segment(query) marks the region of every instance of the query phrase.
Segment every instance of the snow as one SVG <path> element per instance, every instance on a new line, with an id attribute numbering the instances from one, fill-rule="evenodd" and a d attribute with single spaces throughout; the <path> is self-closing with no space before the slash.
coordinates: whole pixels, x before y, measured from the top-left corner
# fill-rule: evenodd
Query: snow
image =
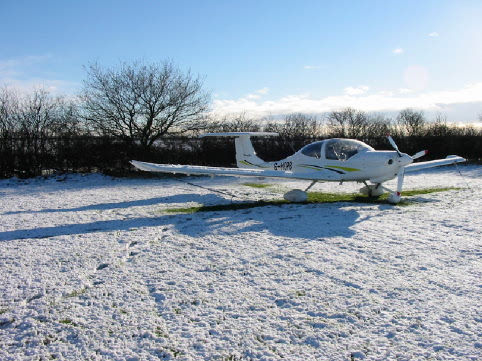
<path id="1" fill-rule="evenodd" d="M 203 212 L 192 214 L 166 213 L 168 209 L 282 197 L 284 190 L 308 187 L 308 182 L 254 180 L 273 186 L 261 189 L 244 185 L 254 179 L 223 177 L 121 179 L 98 175 L 71 175 L 24 181 L 13 179 L 0 181 L 0 360 L 278 360 L 478 360 L 482 358 L 482 211 L 481 206 L 482 166 L 460 166 L 464 179 L 453 166 L 406 175 L 405 188 L 462 187 L 466 189 L 416 196 L 417 204 L 402 206 L 344 203 L 309 205 L 291 204 L 232 211 Z M 355 192 L 361 185 L 316 184 L 313 191 Z"/>

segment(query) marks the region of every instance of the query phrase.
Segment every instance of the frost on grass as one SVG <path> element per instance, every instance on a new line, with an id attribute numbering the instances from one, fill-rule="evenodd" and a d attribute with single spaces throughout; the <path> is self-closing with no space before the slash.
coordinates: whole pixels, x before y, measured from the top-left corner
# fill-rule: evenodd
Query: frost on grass
<path id="1" fill-rule="evenodd" d="M 482 358 L 482 320 L 481 195 L 481 167 L 461 167 L 471 188 L 416 195 L 417 202 L 409 207 L 354 203 L 290 204 L 238 209 L 221 208 L 194 214 L 167 213 L 168 209 L 227 205 L 248 199 L 275 200 L 279 195 L 270 187 L 243 187 L 243 180 L 220 177 L 213 181 L 201 177 L 187 182 L 165 179 L 116 179 L 98 176 L 70 176 L 62 182 L 43 180 L 26 182 L 0 181 L 1 206 L 0 213 L 0 360 L 64 359 L 71 360 L 367 360 L 476 360 Z M 467 187 L 456 171 L 448 168 L 407 176 L 406 188 Z M 359 186 L 317 185 L 315 191 L 353 193 Z M 280 187 L 303 188 L 302 182 L 279 183 Z"/>

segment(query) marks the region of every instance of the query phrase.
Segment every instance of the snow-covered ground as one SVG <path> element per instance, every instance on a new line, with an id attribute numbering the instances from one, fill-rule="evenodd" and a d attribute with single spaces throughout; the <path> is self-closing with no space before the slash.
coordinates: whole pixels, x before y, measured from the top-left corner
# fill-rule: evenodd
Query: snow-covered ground
<path id="1" fill-rule="evenodd" d="M 166 213 L 167 209 L 206 204 L 225 204 L 233 201 L 280 198 L 283 190 L 307 187 L 307 182 L 259 181 L 274 186 L 260 189 L 243 185 L 254 180 L 233 178 L 115 179 L 98 175 L 77 175 L 29 181 L 0 180 L 0 360 L 9 360 L 313 360 L 482 360 L 482 166 L 460 166 L 465 180 L 452 166 L 406 176 L 406 189 L 443 186 L 471 188 L 418 196 L 418 203 L 405 207 L 345 203 L 309 205 L 291 204 L 242 210 L 178 214 Z M 353 192 L 359 185 L 323 184 L 314 186 L 315 191 Z"/>

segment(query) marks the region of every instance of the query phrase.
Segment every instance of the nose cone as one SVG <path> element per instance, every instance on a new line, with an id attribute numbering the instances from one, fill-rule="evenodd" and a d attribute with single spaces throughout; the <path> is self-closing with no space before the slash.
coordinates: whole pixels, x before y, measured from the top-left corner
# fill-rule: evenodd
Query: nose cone
<path id="1" fill-rule="evenodd" d="M 407 154 L 403 153 L 402 156 L 397 159 L 398 164 L 401 166 L 405 166 L 411 164 L 413 162 L 413 158 Z"/>

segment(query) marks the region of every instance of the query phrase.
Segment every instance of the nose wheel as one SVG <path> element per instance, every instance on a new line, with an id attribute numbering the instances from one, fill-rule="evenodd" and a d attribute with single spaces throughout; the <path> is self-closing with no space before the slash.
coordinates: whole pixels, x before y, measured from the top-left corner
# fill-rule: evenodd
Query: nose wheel
<path id="1" fill-rule="evenodd" d="M 390 195 L 388 198 L 388 202 L 395 205 L 396 204 L 398 204 L 401 200 L 401 193 L 399 192 L 395 192 L 391 194 Z"/>

